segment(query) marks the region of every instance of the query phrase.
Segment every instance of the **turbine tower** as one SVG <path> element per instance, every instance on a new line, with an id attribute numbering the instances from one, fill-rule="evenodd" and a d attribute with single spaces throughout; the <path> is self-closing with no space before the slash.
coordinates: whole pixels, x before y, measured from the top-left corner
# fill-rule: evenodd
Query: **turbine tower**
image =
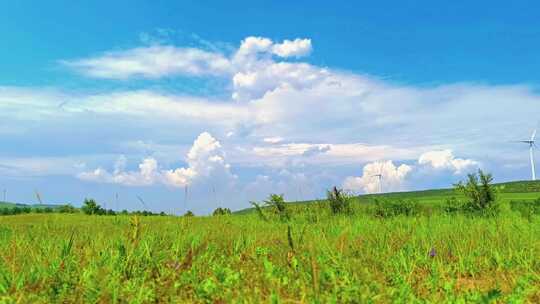
<path id="1" fill-rule="evenodd" d="M 526 140 L 520 141 L 519 142 L 528 144 L 529 146 L 530 162 L 531 166 L 532 178 L 533 181 L 536 180 L 535 172 L 534 157 L 534 148 L 536 147 L 535 143 L 536 129 L 535 129 L 532 134 L 530 140 Z"/>
<path id="2" fill-rule="evenodd" d="M 382 180 L 383 174 L 382 176 L 382 171 L 384 164 L 384 162 L 381 162 L 379 165 L 379 173 L 377 174 L 372 175 L 372 177 L 376 177 L 378 178 L 379 188 L 379 194 L 382 194 Z"/>
<path id="3" fill-rule="evenodd" d="M 377 177 L 378 179 L 379 188 L 379 192 L 381 195 L 382 191 L 382 174 L 379 173 L 379 174 L 372 175 L 372 177 Z"/>

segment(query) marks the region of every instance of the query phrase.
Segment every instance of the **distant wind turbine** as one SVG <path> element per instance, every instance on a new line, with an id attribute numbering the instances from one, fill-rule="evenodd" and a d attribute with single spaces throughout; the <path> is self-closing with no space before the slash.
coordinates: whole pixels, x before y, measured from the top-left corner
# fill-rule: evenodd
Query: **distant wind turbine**
<path id="1" fill-rule="evenodd" d="M 138 199 L 142 204 L 144 209 L 143 211 L 148 209 L 146 204 L 144 200 L 139 196 L 138 195 L 136 196 Z"/>
<path id="2" fill-rule="evenodd" d="M 532 178 L 533 181 L 536 180 L 535 174 L 534 155 L 534 148 L 536 147 L 535 142 L 535 138 L 537 130 L 535 129 L 532 134 L 530 139 L 529 140 L 525 140 L 519 141 L 517 142 L 524 143 L 525 143 L 529 145 L 530 162 L 531 166 Z"/>
<path id="3" fill-rule="evenodd" d="M 372 177 L 376 177 L 378 178 L 379 192 L 380 193 L 382 193 L 382 174 L 374 174 L 376 175 L 372 175 Z"/>
<path id="4" fill-rule="evenodd" d="M 35 189 L 35 194 L 37 199 L 39 203 L 39 204 L 43 205 L 43 203 L 40 193 L 36 190 Z"/>
<path id="5" fill-rule="evenodd" d="M 372 175 L 372 177 L 377 177 L 378 179 L 379 189 L 379 193 L 382 193 L 382 176 L 383 178 L 382 171 L 383 163 L 381 163 L 381 165 L 379 167 L 379 173 L 377 174 Z"/>

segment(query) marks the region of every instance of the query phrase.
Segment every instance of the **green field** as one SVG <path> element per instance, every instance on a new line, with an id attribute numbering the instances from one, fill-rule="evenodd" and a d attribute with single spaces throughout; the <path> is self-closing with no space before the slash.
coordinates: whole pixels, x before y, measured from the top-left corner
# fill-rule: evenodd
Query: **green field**
<path id="1" fill-rule="evenodd" d="M 0 217 L 0 303 L 265 303 L 540 303 L 540 215 L 524 216 L 506 205 L 499 215 L 490 217 L 434 212 L 380 218 L 370 211 L 373 206 L 366 196 L 355 202 L 355 213 L 332 215 L 325 202 L 288 205 L 291 211 L 289 220 L 281 220 L 268 208 L 264 208 L 263 219 L 257 212 L 219 216 L 197 217 L 145 216 L 101 216 L 77 214 L 26 214 Z M 448 189 L 412 193 L 386 194 L 387 199 L 417 198 L 421 205 L 431 205 L 454 193 Z M 539 198 L 540 193 L 521 191 L 515 189 L 528 189 L 522 185 L 499 190 L 501 200 Z"/>

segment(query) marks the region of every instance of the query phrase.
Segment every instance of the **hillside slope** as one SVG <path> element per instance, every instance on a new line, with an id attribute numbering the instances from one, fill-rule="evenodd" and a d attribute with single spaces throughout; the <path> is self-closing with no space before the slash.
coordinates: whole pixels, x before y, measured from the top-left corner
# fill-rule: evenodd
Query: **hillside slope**
<path id="1" fill-rule="evenodd" d="M 447 198 L 456 197 L 460 197 L 461 195 L 451 188 L 446 188 L 442 189 L 434 189 L 414 191 L 398 192 L 394 192 L 379 194 L 364 194 L 357 197 L 360 202 L 368 203 L 377 198 L 382 199 L 415 199 L 422 203 L 443 203 Z M 540 197 L 540 181 L 513 181 L 511 182 L 498 183 L 494 184 L 497 188 L 503 201 L 518 200 L 533 200 Z M 247 208 L 233 212 L 236 214 L 243 214 L 252 212 L 254 208 Z M 308 204 L 317 200 L 311 200 L 309 201 L 303 201 L 289 202 L 292 204 Z"/>

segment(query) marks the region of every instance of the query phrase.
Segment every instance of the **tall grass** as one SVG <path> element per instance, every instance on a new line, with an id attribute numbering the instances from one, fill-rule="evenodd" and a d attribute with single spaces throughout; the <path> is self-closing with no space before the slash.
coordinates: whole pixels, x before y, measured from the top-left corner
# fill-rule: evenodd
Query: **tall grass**
<path id="1" fill-rule="evenodd" d="M 495 217 L 473 217 L 461 214 L 399 215 L 381 219 L 369 213 L 357 212 L 353 215 L 331 216 L 327 206 L 322 206 L 319 218 L 313 221 L 306 210 L 292 214 L 289 221 L 263 221 L 256 214 L 239 216 L 179 217 L 86 216 L 81 214 L 33 214 L 1 217 L 0 226 L 0 294 L 2 302 L 37 303 L 143 303 L 162 302 L 229 303 L 292 302 L 347 303 L 482 302 L 486 301 L 539 303 L 540 299 L 540 217 L 534 214 L 530 220 L 513 212 Z"/>

